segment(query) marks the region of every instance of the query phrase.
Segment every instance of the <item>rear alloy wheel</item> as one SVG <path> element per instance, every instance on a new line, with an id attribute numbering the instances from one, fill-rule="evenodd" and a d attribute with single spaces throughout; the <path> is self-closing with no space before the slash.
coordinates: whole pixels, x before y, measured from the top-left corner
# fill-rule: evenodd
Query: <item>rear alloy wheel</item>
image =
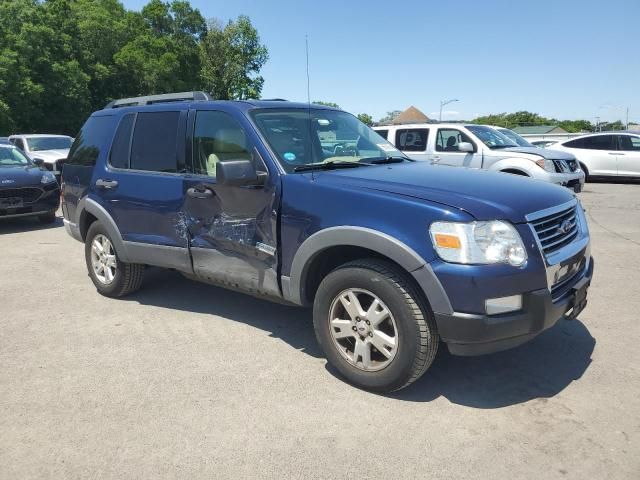
<path id="1" fill-rule="evenodd" d="M 85 243 L 85 258 L 89 275 L 100 294 L 110 297 L 121 297 L 138 290 L 142 284 L 144 269 L 144 265 L 124 262 L 119 259 L 112 240 L 106 230 L 100 222 L 94 222 L 90 227 L 87 233 Z"/>

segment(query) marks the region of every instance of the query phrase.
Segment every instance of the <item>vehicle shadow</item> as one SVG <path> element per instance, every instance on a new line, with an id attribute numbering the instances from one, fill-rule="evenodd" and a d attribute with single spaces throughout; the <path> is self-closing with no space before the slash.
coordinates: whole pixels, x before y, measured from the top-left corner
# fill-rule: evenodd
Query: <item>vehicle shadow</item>
<path id="1" fill-rule="evenodd" d="M 457 357 L 448 353 L 446 345 L 441 344 L 438 355 L 427 373 L 412 386 L 387 396 L 401 401 L 428 402 L 443 396 L 453 403 L 483 409 L 499 408 L 524 402 L 537 398 L 549 398 L 559 393 L 575 380 L 579 379 L 589 366 L 596 341 L 582 322 L 578 320 L 568 321 L 562 320 L 554 327 L 527 344 L 508 351 L 477 357 Z M 158 269 L 149 269 L 145 278 L 145 288 L 125 299 L 143 304 L 184 311 L 217 315 L 229 320 L 243 323 L 269 333 L 271 337 L 280 339 L 300 351 L 317 358 L 323 356 L 315 338 L 311 310 L 274 303 L 224 289 L 189 280 L 174 272 Z M 326 370 L 337 378 L 341 376 L 327 363 Z"/>
<path id="2" fill-rule="evenodd" d="M 55 222 L 44 224 L 39 221 L 37 217 L 24 217 L 1 219 L 0 217 L 0 235 L 43 230 L 62 227 L 63 225 L 63 220 L 61 216 L 57 216 Z"/>

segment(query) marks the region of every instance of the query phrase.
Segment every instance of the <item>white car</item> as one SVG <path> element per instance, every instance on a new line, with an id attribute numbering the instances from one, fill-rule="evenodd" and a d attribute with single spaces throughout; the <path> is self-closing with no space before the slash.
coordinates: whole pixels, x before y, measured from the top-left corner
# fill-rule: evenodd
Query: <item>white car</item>
<path id="1" fill-rule="evenodd" d="M 416 124 L 372 127 L 381 135 L 411 158 L 417 160 L 424 160 L 439 164 L 477 168 L 521 175 L 569 187 L 577 192 L 581 191 L 585 177 L 574 157 L 564 152 L 555 152 L 531 146 L 520 146 L 495 128 L 490 126 L 467 124 L 441 124 Z"/>
<path id="2" fill-rule="evenodd" d="M 640 134 L 629 132 L 611 132 L 590 134 L 553 144 L 553 149 L 569 152 L 575 155 L 586 175 L 592 177 L 640 177 Z"/>
<path id="3" fill-rule="evenodd" d="M 30 134 L 24 135 L 11 135 L 8 140 L 20 149 L 32 160 L 38 164 L 42 164 L 43 167 L 52 172 L 59 178 L 62 171 L 62 167 L 68 155 L 69 151 L 74 139 L 68 136 L 60 135 Z"/>

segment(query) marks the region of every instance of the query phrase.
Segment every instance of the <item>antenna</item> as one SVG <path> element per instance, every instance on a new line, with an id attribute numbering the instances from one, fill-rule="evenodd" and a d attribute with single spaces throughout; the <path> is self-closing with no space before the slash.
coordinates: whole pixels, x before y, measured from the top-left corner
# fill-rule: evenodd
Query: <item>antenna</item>
<path id="1" fill-rule="evenodd" d="M 308 37 L 309 36 L 305 35 L 306 55 L 306 64 L 307 86 L 307 98 L 309 106 L 311 104 L 310 97 L 310 84 L 309 63 L 309 48 Z"/>

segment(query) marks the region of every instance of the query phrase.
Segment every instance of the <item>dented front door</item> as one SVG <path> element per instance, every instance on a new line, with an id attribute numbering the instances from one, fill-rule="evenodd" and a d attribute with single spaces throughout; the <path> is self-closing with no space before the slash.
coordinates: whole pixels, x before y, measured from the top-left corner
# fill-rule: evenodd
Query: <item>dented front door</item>
<path id="1" fill-rule="evenodd" d="M 281 297 L 277 277 L 277 179 L 270 175 L 264 185 L 240 187 L 220 185 L 216 180 L 216 166 L 219 162 L 244 159 L 252 160 L 258 171 L 267 171 L 253 140 L 249 135 L 242 118 L 234 118 L 231 113 L 217 110 L 190 111 L 190 155 L 192 159 L 191 173 L 185 177 L 184 229 L 189 238 L 190 250 L 195 274 L 203 279 L 248 291 Z"/>

